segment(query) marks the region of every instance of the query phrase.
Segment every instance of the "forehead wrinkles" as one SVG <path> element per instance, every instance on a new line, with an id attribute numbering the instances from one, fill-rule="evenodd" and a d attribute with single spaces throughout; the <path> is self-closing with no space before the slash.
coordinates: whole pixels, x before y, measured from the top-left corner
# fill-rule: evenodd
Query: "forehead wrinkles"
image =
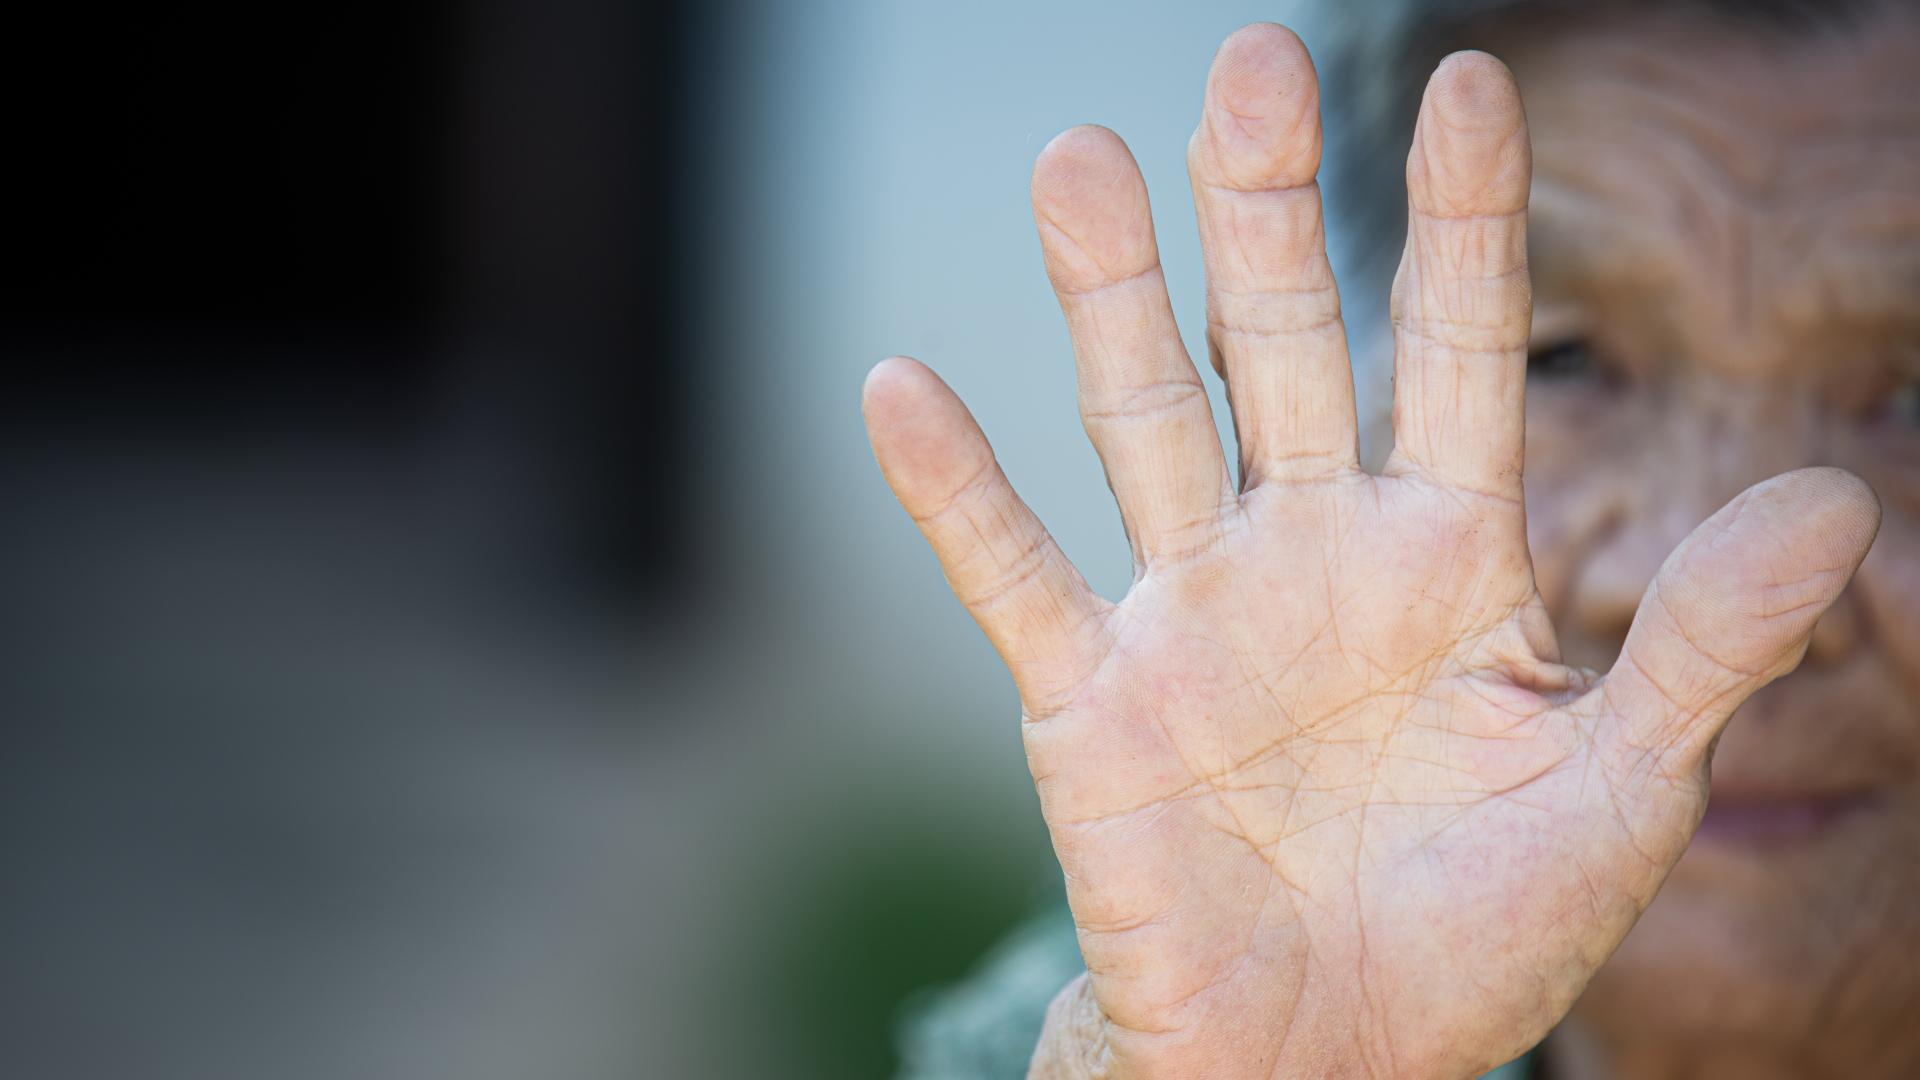
<path id="1" fill-rule="evenodd" d="M 1757 363 L 1796 361 L 1817 331 L 1828 350 L 1857 335 L 1864 343 L 1915 325 L 1913 296 L 1920 285 L 1920 41 L 1909 19 L 1894 27 L 1857 27 L 1840 36 L 1801 44 L 1729 35 L 1725 28 L 1655 21 L 1527 40 L 1511 52 L 1527 100 L 1537 157 L 1534 214 L 1542 292 L 1607 292 L 1663 338 L 1653 348 L 1682 350 L 1700 363 L 1732 362 L 1751 373 Z"/>

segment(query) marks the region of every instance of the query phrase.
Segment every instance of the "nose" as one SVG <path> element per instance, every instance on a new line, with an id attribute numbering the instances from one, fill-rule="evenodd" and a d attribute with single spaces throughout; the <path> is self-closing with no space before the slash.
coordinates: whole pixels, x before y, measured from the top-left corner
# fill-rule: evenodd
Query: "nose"
<path id="1" fill-rule="evenodd" d="M 1657 493 L 1643 490 L 1642 497 L 1623 510 L 1612 529 L 1598 539 L 1576 576 L 1567 618 L 1586 638 L 1617 650 L 1625 638 L 1647 588 L 1668 554 L 1686 535 L 1692 524 L 1704 519 L 1694 500 L 1651 497 Z"/>
<path id="2" fill-rule="evenodd" d="M 1729 489 L 1735 493 L 1747 484 L 1685 483 L 1684 469 L 1670 469 L 1662 476 L 1652 469 L 1646 486 L 1620 511 L 1612 530 L 1597 538 L 1575 575 L 1565 619 L 1592 644 L 1617 654 L 1645 594 L 1663 562 L 1698 524 L 1720 508 Z M 1852 651 L 1861 634 L 1861 613 L 1853 589 L 1849 587 L 1816 624 L 1804 663 L 1817 666 L 1835 663 Z M 1748 483 L 1766 478 L 1754 475 Z"/>

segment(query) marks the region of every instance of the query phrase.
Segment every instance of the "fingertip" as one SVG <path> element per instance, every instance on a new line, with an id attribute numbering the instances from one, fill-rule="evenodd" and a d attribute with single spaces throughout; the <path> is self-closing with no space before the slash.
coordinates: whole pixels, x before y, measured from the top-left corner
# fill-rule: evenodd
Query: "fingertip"
<path id="1" fill-rule="evenodd" d="M 1490 215 L 1517 212 L 1526 206 L 1531 177 L 1530 151 L 1523 108 L 1517 83 L 1505 63 L 1479 50 L 1452 53 L 1437 66 L 1424 94 L 1408 164 L 1408 191 L 1416 209 L 1442 216 Z"/>
<path id="2" fill-rule="evenodd" d="M 1211 154 L 1195 161 L 1202 171 L 1218 174 L 1211 178 L 1230 187 L 1247 190 L 1299 186 L 1312 181 L 1319 167 L 1322 147 L 1317 76 L 1306 46 L 1293 31 L 1276 23 L 1254 23 L 1229 36 L 1217 52 L 1209 75 L 1201 140 L 1195 145 Z"/>
<path id="3" fill-rule="evenodd" d="M 1451 125 L 1492 127 L 1511 126 L 1518 121 L 1521 103 L 1517 83 L 1507 65 L 1490 54 L 1476 49 L 1451 53 L 1437 65 L 1428 85 L 1427 94 L 1439 116 Z"/>
<path id="4" fill-rule="evenodd" d="M 896 355 L 880 362 L 869 373 L 863 386 L 863 409 L 872 448 L 884 474 L 910 512 L 918 514 L 942 497 L 941 492 L 981 468 L 981 461 L 992 455 L 965 405 L 937 374 L 917 360 Z"/>
<path id="5" fill-rule="evenodd" d="M 894 444 L 911 438 L 915 432 L 923 432 L 940 419 L 944 404 L 950 400 L 957 407 L 957 399 L 939 376 L 921 362 L 906 356 L 892 356 L 880 362 L 868 374 L 863 384 L 862 408 L 876 452 L 884 453 Z"/>
<path id="6" fill-rule="evenodd" d="M 898 407 L 902 394 L 923 377 L 937 378 L 925 365 L 912 358 L 902 355 L 895 355 L 884 359 L 870 369 L 862 384 L 862 408 L 870 419 L 878 413 L 885 413 Z"/>
<path id="7" fill-rule="evenodd" d="M 1808 534 L 1830 545 L 1836 558 L 1854 555 L 1856 563 L 1872 543 L 1881 525 L 1882 508 L 1878 495 L 1864 479 L 1843 468 L 1824 466 L 1799 469 L 1775 478 L 1755 490 L 1755 496 L 1776 504 L 1783 516 L 1800 519 Z"/>
<path id="8" fill-rule="evenodd" d="M 1876 528 L 1883 510 L 1877 493 L 1867 481 L 1849 470 L 1833 466 L 1819 466 L 1801 469 L 1789 476 L 1805 477 L 1805 482 L 1816 491 L 1822 502 L 1863 525 L 1870 524 Z"/>
<path id="9" fill-rule="evenodd" d="M 1817 467 L 1795 470 L 1753 485 L 1699 527 L 1674 553 L 1659 575 L 1659 589 L 1673 609 L 1693 612 L 1692 625 L 1727 642 L 1727 649 L 1714 655 L 1760 656 L 1775 645 L 1799 641 L 1848 582 L 1874 540 L 1881 518 L 1878 498 L 1864 480 L 1841 468 Z"/>
<path id="10" fill-rule="evenodd" d="M 1129 149 L 1117 133 L 1101 125 L 1084 124 L 1069 128 L 1050 139 L 1036 159 L 1032 182 L 1036 202 L 1044 197 L 1049 203 L 1116 187 L 1126 187 L 1127 173 L 1137 177 L 1137 169 Z"/>
<path id="11" fill-rule="evenodd" d="M 1292 120 L 1298 106 L 1309 100 L 1317 107 L 1318 87 L 1312 60 L 1304 42 L 1290 29 L 1277 23 L 1261 22 L 1245 26 L 1228 37 L 1217 50 L 1210 72 L 1209 89 L 1213 95 L 1211 103 L 1251 122 L 1269 121 L 1276 118 Z"/>
<path id="12" fill-rule="evenodd" d="M 1246 24 L 1230 33 L 1216 52 L 1216 66 L 1222 58 L 1234 53 L 1250 49 L 1261 50 L 1292 50 L 1302 57 L 1307 53 L 1304 43 L 1294 31 L 1281 23 L 1263 20 Z"/>
<path id="13" fill-rule="evenodd" d="M 1051 275 L 1060 288 L 1083 290 L 1139 274 L 1158 262 L 1145 183 L 1131 152 L 1116 133 L 1100 125 L 1082 125 L 1066 130 L 1050 141 L 1037 158 L 1032 181 L 1032 201 Z"/>

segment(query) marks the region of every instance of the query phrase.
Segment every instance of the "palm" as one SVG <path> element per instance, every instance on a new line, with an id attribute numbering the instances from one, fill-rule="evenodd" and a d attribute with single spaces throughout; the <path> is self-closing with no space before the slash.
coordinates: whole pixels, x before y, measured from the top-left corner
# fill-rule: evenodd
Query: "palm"
<path id="1" fill-rule="evenodd" d="M 1520 485 L 1522 401 L 1529 300 L 1525 264 L 1526 133 L 1509 75 L 1486 56 L 1452 57 L 1430 84 L 1408 167 L 1411 235 L 1396 287 L 1396 449 L 1382 476 L 1358 468 L 1351 380 L 1319 223 L 1317 98 L 1306 54 L 1286 30 L 1266 25 L 1242 31 L 1222 47 L 1190 158 L 1209 273 L 1209 335 L 1230 391 L 1242 452 L 1240 487 L 1231 484 L 1199 383 L 1171 322 L 1140 176 L 1116 137 L 1082 128 L 1054 140 L 1037 167 L 1033 195 L 1048 265 L 1075 340 L 1084 420 L 1106 466 L 1136 551 L 1137 581 L 1118 605 L 1094 596 L 1008 485 L 964 408 L 924 367 L 890 361 L 868 381 L 868 419 L 882 467 L 1021 686 L 1028 753 L 1079 931 L 1105 1067 L 1119 1075 L 1465 1075 L 1523 1051 L 1557 1020 L 1653 895 L 1698 823 L 1710 742 L 1740 699 L 1786 670 L 1870 543 L 1878 509 L 1857 479 L 1815 469 L 1757 486 L 1713 518 L 1671 558 L 1643 604 L 1620 665 L 1604 680 L 1562 668 L 1528 558 Z"/>
<path id="2" fill-rule="evenodd" d="M 1579 984 L 1558 974 L 1569 958 L 1522 946 L 1529 937 L 1551 947 L 1561 938 L 1469 923 L 1435 936 L 1470 888 L 1491 900 L 1529 894 L 1555 919 L 1575 914 L 1617 938 L 1630 910 L 1585 908 L 1585 868 L 1623 844 L 1679 845 L 1685 837 L 1673 826 L 1638 841 L 1617 816 L 1611 771 L 1557 709 L 1578 681 L 1553 662 L 1516 507 L 1491 499 L 1463 499 L 1409 479 L 1358 477 L 1343 482 L 1267 486 L 1213 550 L 1193 556 L 1118 606 L 1112 656 L 1060 710 L 1028 728 L 1029 751 L 1082 932 L 1082 946 L 1122 1045 L 1147 1060 L 1209 1044 L 1259 1018 L 1290 1014 L 1291 1025 L 1270 1032 L 1276 1043 L 1372 1011 L 1366 1058 L 1395 1073 L 1396 1041 L 1419 1045 L 1409 1021 L 1423 1011 L 1401 1004 L 1369 959 L 1377 952 L 1459 980 L 1442 998 L 1472 1005 L 1472 1015 L 1523 1038 Z M 1486 966 L 1490 958 L 1519 967 L 1527 1000 L 1485 1001 L 1474 986 L 1508 982 Z M 1322 984 L 1309 1014 L 1288 1011 L 1311 981 Z M 1626 885 L 1643 901 L 1655 884 L 1646 866 Z M 1481 537 L 1473 546 L 1434 544 L 1439 534 Z M 1456 1028 L 1466 1017 L 1428 1017 Z"/>

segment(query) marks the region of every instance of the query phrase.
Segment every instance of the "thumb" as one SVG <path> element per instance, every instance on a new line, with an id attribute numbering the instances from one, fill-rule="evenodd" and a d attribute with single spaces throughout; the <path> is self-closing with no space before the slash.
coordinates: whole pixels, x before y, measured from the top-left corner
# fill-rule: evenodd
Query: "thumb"
<path id="1" fill-rule="evenodd" d="M 1618 661 L 1596 692 L 1632 744 L 1669 759 L 1675 773 L 1698 767 L 1734 710 L 1758 689 L 1798 666 L 1817 621 L 1844 589 L 1872 543 L 1880 522 L 1879 501 L 1865 481 L 1839 468 L 1809 468 L 1777 476 L 1748 489 L 1697 528 L 1667 559 L 1642 599 Z"/>

